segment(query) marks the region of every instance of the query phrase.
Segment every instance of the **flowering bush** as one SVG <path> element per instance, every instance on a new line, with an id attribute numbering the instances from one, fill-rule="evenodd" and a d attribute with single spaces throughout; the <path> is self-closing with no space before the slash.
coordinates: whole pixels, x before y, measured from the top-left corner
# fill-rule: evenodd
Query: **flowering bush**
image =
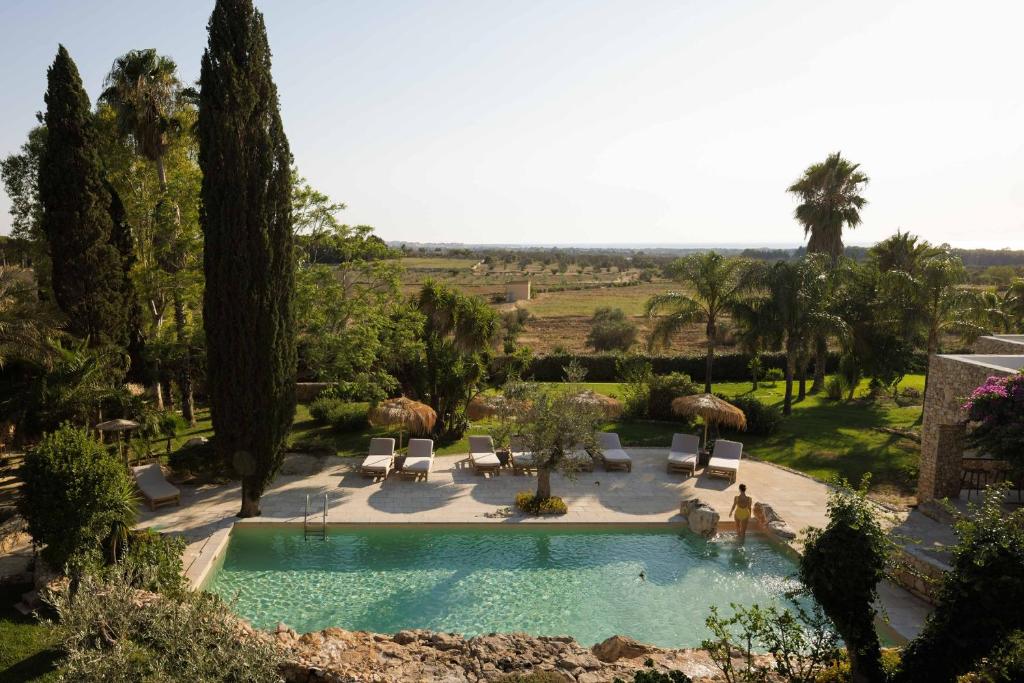
<path id="1" fill-rule="evenodd" d="M 969 445 L 995 457 L 1007 460 L 1019 467 L 1024 466 L 1024 372 L 1015 375 L 989 377 L 984 384 L 973 390 L 970 396 L 962 406 L 969 420 L 976 424 L 968 436 Z"/>

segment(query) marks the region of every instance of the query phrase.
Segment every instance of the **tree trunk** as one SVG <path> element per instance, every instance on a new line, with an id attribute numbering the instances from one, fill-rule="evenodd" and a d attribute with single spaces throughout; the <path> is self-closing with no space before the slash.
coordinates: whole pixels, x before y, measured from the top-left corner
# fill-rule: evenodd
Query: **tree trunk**
<path id="1" fill-rule="evenodd" d="M 182 417 L 191 427 L 195 427 L 196 423 L 191 372 L 191 351 L 186 327 L 187 323 L 184 303 L 180 294 L 176 289 L 174 296 L 174 311 L 177 339 L 183 350 L 182 366 L 179 371 L 178 383 L 181 394 Z"/>
<path id="2" fill-rule="evenodd" d="M 261 494 L 256 492 L 255 488 L 247 477 L 242 477 L 242 503 L 240 511 L 237 516 L 243 518 L 256 517 L 261 515 L 260 502 Z"/>
<path id="3" fill-rule="evenodd" d="M 538 501 L 547 500 L 551 495 L 550 470 L 546 467 L 538 468 L 537 481 L 537 488 L 535 498 Z"/>
<path id="4" fill-rule="evenodd" d="M 815 347 L 814 370 L 813 381 L 809 393 L 814 394 L 823 391 L 825 387 L 826 367 L 828 353 L 827 344 L 827 340 L 823 334 L 816 339 Z"/>
<path id="5" fill-rule="evenodd" d="M 158 154 L 155 160 L 161 194 L 165 194 L 167 191 L 166 173 L 162 156 L 162 154 Z"/>
<path id="6" fill-rule="evenodd" d="M 929 376 L 928 369 L 931 357 L 938 352 L 938 333 L 930 330 L 927 345 L 927 352 L 926 356 L 928 365 L 926 366 L 925 381 L 922 397 L 922 409 L 928 393 L 928 380 Z"/>
<path id="7" fill-rule="evenodd" d="M 714 321 L 710 320 L 707 325 L 706 329 L 707 343 L 707 348 L 705 366 L 705 384 L 704 391 L 709 394 L 712 393 L 712 371 L 715 343 L 714 339 L 716 331 Z"/>
<path id="8" fill-rule="evenodd" d="M 808 360 L 806 357 L 802 357 L 799 361 L 799 383 L 797 400 L 801 401 L 805 400 L 807 394 L 806 387 Z"/>
<path id="9" fill-rule="evenodd" d="M 154 382 L 154 391 L 157 408 L 160 412 L 164 411 L 164 397 L 163 386 L 159 379 Z"/>
<path id="10" fill-rule="evenodd" d="M 793 351 L 787 351 L 786 363 L 785 390 L 783 412 L 784 415 L 790 415 L 792 411 L 793 389 L 793 383 L 796 366 L 796 353 Z"/>

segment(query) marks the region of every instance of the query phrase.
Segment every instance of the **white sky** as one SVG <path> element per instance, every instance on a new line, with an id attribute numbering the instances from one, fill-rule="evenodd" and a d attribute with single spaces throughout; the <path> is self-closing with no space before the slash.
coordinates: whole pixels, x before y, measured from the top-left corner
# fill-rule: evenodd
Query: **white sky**
<path id="1" fill-rule="evenodd" d="M 345 221 L 374 225 L 383 239 L 491 243 L 800 243 L 803 233 L 791 218 L 794 202 L 784 189 L 808 165 L 839 149 L 871 176 L 863 226 L 846 237 L 847 244 L 869 244 L 900 228 L 953 245 L 1024 248 L 1024 87 L 1022 83 L 1024 2 L 625 1 L 301 2 L 263 0 L 286 129 L 300 170 L 314 185 L 349 205 Z M 196 79 L 211 1 L 172 3 L 110 2 L 51 3 L 9 0 L 0 7 L 0 154 L 16 150 L 42 105 L 46 69 L 60 40 L 77 60 L 93 99 L 113 58 L 131 48 L 154 47 L 177 60 L 184 79 Z M 7 198 L 0 194 L 0 233 L 8 227 Z"/>

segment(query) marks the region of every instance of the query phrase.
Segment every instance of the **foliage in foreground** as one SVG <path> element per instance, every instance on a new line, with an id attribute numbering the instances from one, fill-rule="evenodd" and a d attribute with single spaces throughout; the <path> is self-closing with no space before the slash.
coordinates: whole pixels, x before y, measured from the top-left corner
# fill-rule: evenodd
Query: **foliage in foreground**
<path id="1" fill-rule="evenodd" d="M 667 672 L 660 672 L 653 668 L 654 661 L 648 658 L 645 662 L 645 668 L 634 672 L 633 683 L 692 683 L 692 679 L 680 670 L 671 670 Z M 621 679 L 617 677 L 613 680 L 613 683 L 626 683 Z"/>
<path id="2" fill-rule="evenodd" d="M 538 499 L 534 492 L 524 491 L 516 494 L 516 507 L 522 511 L 530 514 L 539 515 L 561 515 L 567 513 L 567 505 L 561 497 L 555 496 L 551 496 L 545 499 Z"/>
<path id="3" fill-rule="evenodd" d="M 772 680 L 773 674 L 792 683 L 814 683 L 819 674 L 838 660 L 840 651 L 839 639 L 829 620 L 817 604 L 810 612 L 794 600 L 792 612 L 772 606 L 763 608 L 756 604 L 746 608 L 732 603 L 733 615 L 727 618 L 721 617 L 714 605 L 705 623 L 713 635 L 701 644 L 720 670 L 728 683 L 752 683 Z M 768 652 L 774 660 L 773 666 L 755 664 L 754 657 L 755 652 Z M 733 657 L 738 653 L 742 663 L 738 668 Z"/>
<path id="4" fill-rule="evenodd" d="M 85 431 L 64 424 L 57 432 L 46 435 L 38 447 L 27 454 L 20 472 L 24 485 L 19 502 L 19 509 L 36 544 L 43 545 L 42 555 L 53 567 L 62 568 L 69 563 L 80 566 L 82 562 L 95 561 L 103 545 L 116 554 L 116 546 L 135 522 L 137 503 L 133 484 L 119 458 L 111 454 Z"/>
<path id="5" fill-rule="evenodd" d="M 50 597 L 59 618 L 55 627 L 66 656 L 64 671 L 68 679 L 88 683 L 126 683 L 138 681 L 216 681 L 256 683 L 280 681 L 277 671 L 280 656 L 272 643 L 240 632 L 237 618 L 218 597 L 203 592 L 185 592 L 180 600 L 160 599 L 143 599 L 143 594 L 128 586 L 127 576 L 104 583 L 87 576 L 74 597 L 64 593 Z"/>
<path id="6" fill-rule="evenodd" d="M 843 481 L 830 495 L 827 506 L 829 522 L 825 529 L 809 529 L 799 567 L 799 577 L 832 622 L 845 643 L 851 666 L 851 682 L 858 683 L 884 680 L 879 640 L 874 625 L 877 585 L 884 577 L 890 551 L 890 540 L 876 518 L 870 503 L 866 497 L 867 481 L 863 481 L 861 490 L 853 490 Z"/>
<path id="7" fill-rule="evenodd" d="M 921 635 L 910 644 L 904 654 L 900 681 L 953 681 L 976 666 L 979 661 L 1007 642 L 1011 635 L 1024 629 L 1024 549 L 1024 510 L 1017 510 L 1007 516 L 1002 509 L 1005 487 L 993 487 L 987 492 L 983 503 L 968 516 L 960 519 L 955 526 L 960 540 L 953 553 L 952 570 L 944 576 L 937 607 L 930 616 Z"/>

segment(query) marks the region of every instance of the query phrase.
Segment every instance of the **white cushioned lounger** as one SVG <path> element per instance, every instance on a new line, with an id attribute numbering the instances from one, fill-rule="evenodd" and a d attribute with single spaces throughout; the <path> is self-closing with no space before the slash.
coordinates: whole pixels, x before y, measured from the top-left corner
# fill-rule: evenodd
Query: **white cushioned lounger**
<path id="1" fill-rule="evenodd" d="M 417 479 L 421 477 L 425 480 L 429 478 L 434 458 L 433 440 L 417 438 L 408 440 L 408 452 L 402 468 L 402 474 L 412 474 Z"/>
<path id="2" fill-rule="evenodd" d="M 620 469 L 631 472 L 632 461 L 629 455 L 622 449 L 619 437 L 616 433 L 599 432 L 597 435 L 598 444 L 602 451 L 601 455 L 606 470 Z"/>
<path id="3" fill-rule="evenodd" d="M 494 451 L 493 441 L 490 436 L 469 436 L 470 457 L 475 471 L 478 474 L 489 472 L 495 475 L 499 473 L 501 465 L 500 461 Z"/>
<path id="4" fill-rule="evenodd" d="M 371 438 L 368 455 L 361 464 L 360 471 L 363 475 L 386 478 L 394 467 L 394 450 L 395 442 L 394 438 L 378 438 Z"/>
<path id="5" fill-rule="evenodd" d="M 720 476 L 728 478 L 735 483 L 738 473 L 743 447 L 743 443 L 719 439 L 715 443 L 713 452 L 705 471 L 710 476 Z"/>
<path id="6" fill-rule="evenodd" d="M 667 468 L 668 472 L 678 471 L 689 472 L 694 475 L 698 464 L 698 456 L 700 448 L 700 438 L 694 435 L 676 433 L 673 437 L 667 462 Z"/>

